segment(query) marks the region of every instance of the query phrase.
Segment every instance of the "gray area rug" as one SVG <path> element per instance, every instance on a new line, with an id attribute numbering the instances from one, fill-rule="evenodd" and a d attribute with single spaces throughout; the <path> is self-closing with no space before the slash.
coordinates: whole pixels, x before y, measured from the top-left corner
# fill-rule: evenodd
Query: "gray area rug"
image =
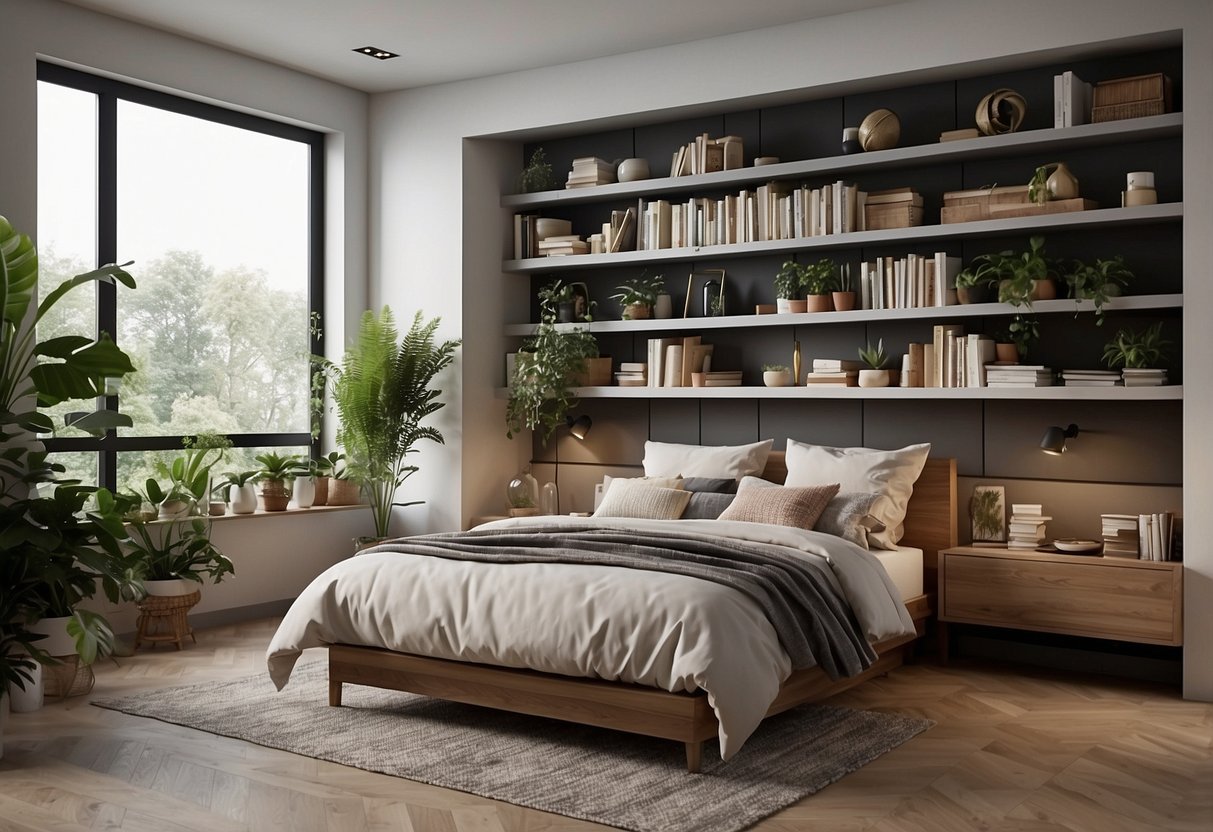
<path id="1" fill-rule="evenodd" d="M 639 832 L 732 832 L 746 827 L 852 772 L 931 726 L 931 721 L 891 714 L 808 704 L 767 720 L 728 764 L 721 762 L 715 742 L 705 744 L 702 774 L 686 773 L 684 747 L 678 743 L 347 684 L 341 709 L 328 707 L 325 662 L 298 667 L 289 685 L 278 694 L 266 674 L 225 682 L 215 682 L 151 691 L 121 698 L 93 700 L 94 705 L 187 726 L 303 755 Z"/>

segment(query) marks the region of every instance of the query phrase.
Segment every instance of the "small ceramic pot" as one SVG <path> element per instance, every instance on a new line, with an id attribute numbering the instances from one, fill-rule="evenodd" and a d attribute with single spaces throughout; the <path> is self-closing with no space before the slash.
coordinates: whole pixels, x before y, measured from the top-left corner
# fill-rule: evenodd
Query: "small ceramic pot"
<path id="1" fill-rule="evenodd" d="M 777 312 L 782 313 L 803 313 L 807 311 L 807 301 L 803 299 L 798 300 L 779 298 L 777 301 Z"/>
<path id="2" fill-rule="evenodd" d="M 222 501 L 210 501 L 208 507 L 208 512 L 210 516 L 222 516 L 226 514 L 227 504 Z"/>
<path id="3" fill-rule="evenodd" d="M 841 150 L 843 154 L 851 154 L 863 151 L 859 138 L 859 127 L 843 128 L 843 134 Z"/>
<path id="4" fill-rule="evenodd" d="M 251 514 L 255 512 L 257 507 L 257 495 L 255 485 L 251 482 L 241 486 L 232 486 L 230 491 L 232 514 Z"/>
<path id="5" fill-rule="evenodd" d="M 828 293 L 824 295 L 809 295 L 805 302 L 807 312 L 826 312 L 834 310 L 832 298 Z"/>
<path id="6" fill-rule="evenodd" d="M 652 308 L 649 304 L 641 303 L 634 303 L 626 306 L 623 311 L 622 318 L 625 320 L 634 320 L 649 319 L 651 316 Z"/>
<path id="7" fill-rule="evenodd" d="M 1046 181 L 1046 186 L 1051 200 L 1073 199 L 1079 197 L 1079 184 L 1077 179 L 1064 163 L 1059 163 Z"/>
<path id="8" fill-rule="evenodd" d="M 845 291 L 841 292 L 832 292 L 831 297 L 834 311 L 850 311 L 854 310 L 856 302 L 856 293 L 853 291 Z"/>
<path id="9" fill-rule="evenodd" d="M 1018 347 L 1013 343 L 1004 343 L 995 343 L 995 358 L 998 363 L 1018 363 Z"/>
<path id="10" fill-rule="evenodd" d="M 764 385 L 768 387 L 781 387 L 788 386 L 791 382 L 791 374 L 789 370 L 763 371 L 763 377 Z"/>
<path id="11" fill-rule="evenodd" d="M 314 504 L 315 494 L 315 482 L 314 477 L 297 477 L 294 482 L 293 495 L 296 506 L 301 509 L 309 508 Z"/>
<path id="12" fill-rule="evenodd" d="M 172 597 L 192 594 L 200 585 L 196 582 L 179 578 L 159 580 L 145 580 L 143 584 L 148 596 L 167 597 Z"/>
<path id="13" fill-rule="evenodd" d="M 891 379 L 891 374 L 889 370 L 885 369 L 876 370 L 872 369 L 860 369 L 858 377 L 858 386 L 864 388 L 889 387 Z"/>
<path id="14" fill-rule="evenodd" d="M 656 303 L 653 309 L 653 317 L 657 319 L 671 319 L 673 313 L 671 296 L 667 293 L 662 293 L 657 296 Z"/>
<path id="15" fill-rule="evenodd" d="M 957 296 L 959 304 L 974 304 L 992 302 L 995 298 L 993 287 L 989 284 L 979 284 L 973 286 L 957 287 Z"/>

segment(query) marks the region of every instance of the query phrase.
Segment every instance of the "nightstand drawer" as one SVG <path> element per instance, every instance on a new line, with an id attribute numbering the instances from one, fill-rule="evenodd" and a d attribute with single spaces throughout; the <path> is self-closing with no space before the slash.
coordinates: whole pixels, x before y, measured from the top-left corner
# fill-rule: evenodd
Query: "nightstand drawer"
<path id="1" fill-rule="evenodd" d="M 940 620 L 1168 645 L 1181 645 L 1182 567 L 1174 563 L 1156 564 L 1110 558 L 1084 558 L 995 550 L 988 552 L 940 552 Z"/>

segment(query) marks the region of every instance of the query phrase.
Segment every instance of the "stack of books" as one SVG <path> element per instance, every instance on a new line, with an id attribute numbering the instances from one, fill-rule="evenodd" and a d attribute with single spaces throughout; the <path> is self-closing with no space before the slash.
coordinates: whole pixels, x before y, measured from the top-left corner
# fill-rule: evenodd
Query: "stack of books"
<path id="1" fill-rule="evenodd" d="M 572 169 L 568 175 L 566 182 L 566 189 L 589 187 L 616 182 L 616 168 L 611 162 L 595 157 L 581 157 L 573 160 Z"/>
<path id="2" fill-rule="evenodd" d="M 1045 537 L 1045 523 L 1053 518 L 1042 514 L 1042 504 L 1012 504 L 1012 515 L 1009 520 L 1008 531 L 1008 549 L 1035 549 L 1043 545 Z"/>
<path id="3" fill-rule="evenodd" d="M 1125 368 L 1122 372 L 1123 385 L 1127 387 L 1146 386 L 1164 386 L 1167 382 L 1167 374 L 1165 369 L 1151 369 L 1145 368 L 1141 369 Z"/>
<path id="4" fill-rule="evenodd" d="M 589 252 L 590 246 L 577 235 L 559 235 L 540 240 L 537 245 L 538 253 L 541 257 L 585 254 Z"/>
<path id="5" fill-rule="evenodd" d="M 915 227 L 923 225 L 923 197 L 911 187 L 901 187 L 867 193 L 864 208 L 864 230 L 882 230 Z"/>
<path id="6" fill-rule="evenodd" d="M 1102 525 L 1103 555 L 1113 557 L 1139 558 L 1139 516 L 1127 514 L 1101 514 Z"/>
<path id="7" fill-rule="evenodd" d="M 623 387 L 643 387 L 648 386 L 648 364 L 644 362 L 621 362 L 619 371 L 614 374 L 617 385 Z"/>
<path id="8" fill-rule="evenodd" d="M 1120 372 L 1112 370 L 1077 370 L 1067 369 L 1061 371 L 1060 376 L 1063 382 L 1063 386 L 1073 386 L 1102 387 L 1117 386 L 1122 384 Z"/>
<path id="9" fill-rule="evenodd" d="M 1139 559 L 1155 561 L 1172 561 L 1172 538 L 1173 516 L 1171 512 L 1152 514 L 1142 514 L 1138 516 Z"/>
<path id="10" fill-rule="evenodd" d="M 834 359 L 814 358 L 812 364 L 812 370 L 806 374 L 805 380 L 807 386 L 825 386 L 854 387 L 858 385 L 858 374 L 861 367 L 861 361 L 849 359 Z"/>
<path id="11" fill-rule="evenodd" d="M 739 387 L 742 383 L 742 372 L 739 370 L 735 371 L 712 371 L 703 373 L 703 386 L 708 387 Z"/>
<path id="12" fill-rule="evenodd" d="M 991 388 L 1002 387 L 1046 387 L 1054 385 L 1054 375 L 1050 369 L 1041 365 L 1010 365 L 988 364 L 985 366 L 986 376 L 986 386 Z"/>

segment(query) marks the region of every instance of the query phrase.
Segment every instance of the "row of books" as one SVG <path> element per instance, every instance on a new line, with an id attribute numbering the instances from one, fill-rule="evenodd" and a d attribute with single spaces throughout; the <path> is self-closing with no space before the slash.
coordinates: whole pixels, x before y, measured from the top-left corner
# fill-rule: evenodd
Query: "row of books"
<path id="1" fill-rule="evenodd" d="M 1174 556 L 1174 515 L 1171 511 L 1151 514 L 1101 514 L 1103 550 L 1105 556 L 1133 558 L 1156 561 L 1171 561 Z"/>
<path id="2" fill-rule="evenodd" d="M 1166 369 L 1138 368 L 1126 368 L 1122 370 L 1079 369 L 1064 369 L 1059 373 L 1063 386 L 1100 387 L 1123 386 L 1131 387 L 1162 386 L 1167 384 L 1168 377 Z"/>
<path id="3" fill-rule="evenodd" d="M 1007 548 L 1033 550 L 1043 545 L 1046 535 L 1046 523 L 1053 518 L 1043 514 L 1042 504 L 1021 504 L 1012 504 L 1012 513 L 1008 523 L 1008 537 Z"/>
<path id="4" fill-rule="evenodd" d="M 956 304 L 955 278 L 962 268 L 962 258 L 948 256 L 947 252 L 936 252 L 932 255 L 908 254 L 900 258 L 889 256 L 859 264 L 859 301 L 862 309 L 888 309 L 938 307 Z"/>
<path id="5" fill-rule="evenodd" d="M 649 339 L 647 351 L 647 387 L 693 387 L 692 373 L 712 373 L 711 361 L 714 345 L 702 343 L 702 336 L 692 336 Z M 738 372 L 735 384 L 709 386 L 740 386 L 740 376 Z"/>
<path id="6" fill-rule="evenodd" d="M 739 169 L 744 167 L 744 142 L 741 137 L 731 135 L 713 139 L 707 133 L 703 133 L 674 152 L 671 162 L 670 176 L 695 175 L 725 170 Z"/>
<path id="7" fill-rule="evenodd" d="M 1072 72 L 1068 70 L 1053 77 L 1054 105 L 1054 127 L 1058 128 L 1085 124 L 1090 121 L 1090 115 L 1092 92 L 1092 84 L 1083 81 Z"/>

